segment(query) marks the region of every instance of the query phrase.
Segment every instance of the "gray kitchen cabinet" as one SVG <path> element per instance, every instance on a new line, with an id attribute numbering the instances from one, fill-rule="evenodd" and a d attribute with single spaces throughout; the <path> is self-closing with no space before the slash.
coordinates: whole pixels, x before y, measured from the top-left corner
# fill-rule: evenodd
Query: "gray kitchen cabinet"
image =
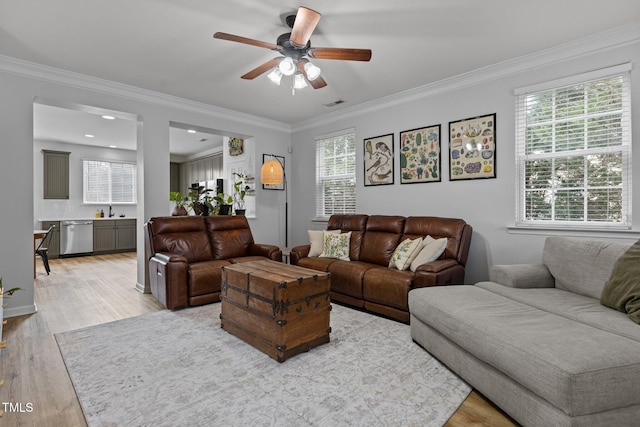
<path id="1" fill-rule="evenodd" d="M 115 224 L 116 220 L 101 220 L 97 221 L 93 221 L 93 253 L 110 252 L 115 251 Z"/>
<path id="2" fill-rule="evenodd" d="M 125 220 L 116 220 L 116 239 L 116 251 L 136 251 L 136 219 L 127 219 Z"/>
<path id="3" fill-rule="evenodd" d="M 69 199 L 69 158 L 70 152 L 66 152 L 49 150 L 42 150 L 43 156 L 43 165 L 44 169 L 43 174 L 43 188 L 44 190 L 43 199 Z"/>
<path id="4" fill-rule="evenodd" d="M 46 245 L 48 249 L 48 259 L 55 259 L 60 257 L 60 221 L 41 221 L 41 229 L 48 230 L 51 225 L 55 225 L 54 229 L 51 231 L 51 235 Z"/>
<path id="5" fill-rule="evenodd" d="M 107 253 L 136 251 L 136 219 L 121 219 L 119 220 L 100 220 L 94 221 L 93 231 L 94 235 L 93 241 L 94 247 L 94 253 Z"/>

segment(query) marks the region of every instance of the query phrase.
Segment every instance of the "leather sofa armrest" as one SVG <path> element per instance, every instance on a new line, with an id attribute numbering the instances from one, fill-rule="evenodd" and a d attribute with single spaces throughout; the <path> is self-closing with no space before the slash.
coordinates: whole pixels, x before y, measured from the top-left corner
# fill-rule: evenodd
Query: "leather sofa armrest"
<path id="1" fill-rule="evenodd" d="M 183 256 L 177 254 L 165 253 L 157 253 L 153 255 L 152 259 L 154 259 L 162 263 L 178 262 L 182 262 L 187 263 L 187 259 Z"/>
<path id="2" fill-rule="evenodd" d="M 541 264 L 514 264 L 510 265 L 495 265 L 490 267 L 489 273 L 490 281 L 509 287 L 518 288 L 551 288 L 555 287 L 555 280 L 545 265 Z"/>
<path id="3" fill-rule="evenodd" d="M 275 261 L 282 262 L 282 252 L 278 246 L 266 244 L 253 244 L 249 246 L 248 251 L 249 255 L 258 256 L 263 256 Z"/>
<path id="4" fill-rule="evenodd" d="M 297 265 L 300 259 L 308 257 L 308 256 L 310 249 L 310 245 L 300 245 L 302 246 L 297 246 L 292 248 L 290 252 L 290 263 L 294 265 Z"/>
<path id="5" fill-rule="evenodd" d="M 188 268 L 188 261 L 184 256 L 168 253 L 156 253 L 149 261 L 149 280 L 152 294 L 164 305 L 169 309 L 175 309 L 185 307 L 189 305 Z"/>
<path id="6" fill-rule="evenodd" d="M 439 272 L 443 270 L 459 264 L 455 259 L 444 259 L 442 260 L 438 260 L 428 263 L 422 264 L 416 268 L 416 273 L 422 272 L 431 273 L 435 273 Z"/>

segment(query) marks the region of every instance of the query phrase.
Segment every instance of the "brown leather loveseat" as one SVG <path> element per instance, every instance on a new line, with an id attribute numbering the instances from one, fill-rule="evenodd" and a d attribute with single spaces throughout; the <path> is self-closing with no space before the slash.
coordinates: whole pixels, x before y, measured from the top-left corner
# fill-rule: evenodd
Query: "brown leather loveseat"
<path id="1" fill-rule="evenodd" d="M 255 244 L 247 219 L 243 216 L 174 216 L 151 218 L 145 225 L 145 249 L 148 262 L 150 286 L 152 294 L 169 309 L 208 304 L 219 301 L 221 286 L 221 267 L 235 263 L 267 259 L 282 261 L 282 251 L 275 245 Z"/>
<path id="2" fill-rule="evenodd" d="M 377 215 L 332 215 L 328 221 L 327 230 L 339 230 L 343 233 L 351 232 L 349 252 L 349 261 L 333 258 L 309 257 L 310 245 L 298 246 L 291 250 L 291 263 L 301 266 L 331 273 L 331 299 L 336 302 L 367 310 L 404 322 L 409 322 L 408 295 L 410 290 L 422 287 L 453 284 L 464 284 L 465 269 L 473 228 L 462 219 L 421 216 L 408 217 Z M 389 268 L 389 262 L 396 247 L 407 238 L 414 239 L 430 235 L 433 239 L 447 238 L 446 246 L 443 253 L 437 260 L 420 265 L 414 271 Z"/>

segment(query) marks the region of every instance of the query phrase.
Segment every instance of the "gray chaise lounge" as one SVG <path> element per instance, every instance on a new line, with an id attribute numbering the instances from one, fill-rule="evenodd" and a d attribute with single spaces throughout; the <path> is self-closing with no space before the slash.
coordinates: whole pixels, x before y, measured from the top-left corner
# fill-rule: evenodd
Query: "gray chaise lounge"
<path id="1" fill-rule="evenodd" d="M 545 242 L 542 265 L 493 266 L 490 271 L 490 281 L 474 285 L 423 288 L 410 291 L 409 305 L 412 338 L 517 421 L 526 426 L 628 426 L 640 424 L 640 326 L 623 313 L 601 305 L 599 298 L 618 258 L 628 250 L 629 245 L 549 236 Z"/>

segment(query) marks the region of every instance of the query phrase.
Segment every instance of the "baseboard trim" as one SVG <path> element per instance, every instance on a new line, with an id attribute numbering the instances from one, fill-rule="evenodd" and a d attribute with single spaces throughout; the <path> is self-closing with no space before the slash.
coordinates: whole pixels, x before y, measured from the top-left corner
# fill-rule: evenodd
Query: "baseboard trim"
<path id="1" fill-rule="evenodd" d="M 20 316 L 33 314 L 37 312 L 37 308 L 35 304 L 31 304 L 33 305 L 29 305 L 7 308 L 6 306 L 3 311 L 4 318 L 8 318 Z"/>

